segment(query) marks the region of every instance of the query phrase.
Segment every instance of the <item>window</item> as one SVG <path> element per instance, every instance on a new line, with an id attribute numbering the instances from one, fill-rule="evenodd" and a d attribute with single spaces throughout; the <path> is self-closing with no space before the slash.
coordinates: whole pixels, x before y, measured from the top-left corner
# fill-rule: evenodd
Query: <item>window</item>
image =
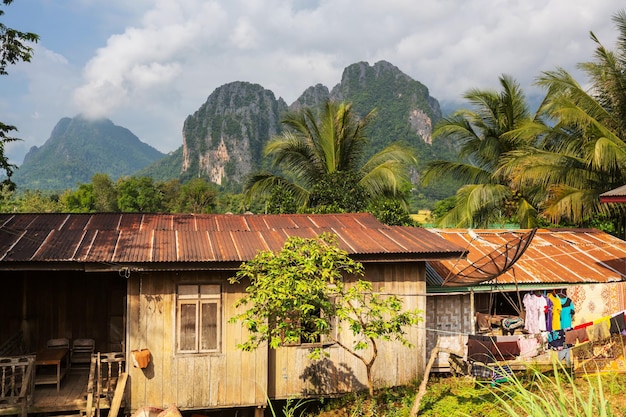
<path id="1" fill-rule="evenodd" d="M 221 304 L 221 285 L 178 285 L 177 315 L 177 352 L 184 353 L 216 352 L 220 350 L 221 322 L 220 318 Z"/>
<path id="2" fill-rule="evenodd" d="M 337 320 L 336 316 L 331 322 L 331 330 L 330 332 L 331 338 L 317 334 L 315 334 L 316 319 L 320 318 L 322 314 L 319 306 L 306 317 L 295 319 L 301 330 L 300 339 L 298 343 L 293 343 L 285 344 L 285 346 L 296 346 L 301 345 L 305 346 L 316 345 L 320 345 L 324 346 L 333 344 L 332 338 L 337 338 Z"/>

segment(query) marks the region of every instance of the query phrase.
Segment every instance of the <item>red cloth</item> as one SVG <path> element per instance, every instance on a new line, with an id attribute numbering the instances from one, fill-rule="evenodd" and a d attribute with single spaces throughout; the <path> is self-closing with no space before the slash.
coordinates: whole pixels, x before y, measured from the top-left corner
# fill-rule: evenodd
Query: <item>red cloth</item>
<path id="1" fill-rule="evenodd" d="M 585 323 L 578 325 L 572 328 L 575 330 L 583 329 L 587 327 L 592 325 L 594 323 L 592 322 L 589 322 Z"/>

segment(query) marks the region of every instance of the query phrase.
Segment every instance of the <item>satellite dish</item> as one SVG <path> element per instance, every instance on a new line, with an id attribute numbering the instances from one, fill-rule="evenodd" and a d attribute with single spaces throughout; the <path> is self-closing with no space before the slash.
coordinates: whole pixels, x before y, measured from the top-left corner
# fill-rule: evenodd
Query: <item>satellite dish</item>
<path id="1" fill-rule="evenodd" d="M 460 271 L 455 273 L 451 270 L 442 285 L 450 287 L 459 286 L 465 286 L 477 284 L 494 279 L 508 271 L 524 253 L 530 244 L 538 228 L 535 228 L 519 235 L 505 243 L 497 247 L 492 251 L 464 268 Z M 479 237 L 473 230 L 469 233 L 473 240 Z"/>

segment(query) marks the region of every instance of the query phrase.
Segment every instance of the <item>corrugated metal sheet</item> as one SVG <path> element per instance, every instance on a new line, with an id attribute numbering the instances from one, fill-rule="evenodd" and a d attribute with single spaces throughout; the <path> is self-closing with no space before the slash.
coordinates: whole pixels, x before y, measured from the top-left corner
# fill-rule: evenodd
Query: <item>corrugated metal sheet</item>
<path id="1" fill-rule="evenodd" d="M 612 282 L 626 280 L 626 242 L 613 236 L 595 229 L 538 229 L 533 239 L 525 252 L 509 271 L 491 281 L 486 282 L 482 285 L 505 284 L 536 284 L 545 283 L 568 284 Z M 470 286 L 475 284 L 456 275 L 470 264 L 489 254 L 497 254 L 507 242 L 511 241 L 528 230 L 484 230 L 452 229 L 430 229 L 430 231 L 469 251 L 466 259 L 447 260 L 429 262 L 429 283 L 451 281 L 448 286 Z M 438 280 L 433 276 L 434 271 L 438 276 Z"/>
<path id="2" fill-rule="evenodd" d="M 601 194 L 600 195 L 600 202 L 605 203 L 622 203 L 626 202 L 626 185 L 624 185 L 619 187 Z"/>
<path id="3" fill-rule="evenodd" d="M 422 228 L 392 227 L 384 225 L 368 214 L 306 215 L 204 215 L 182 214 L 131 214 L 108 213 L 104 214 L 0 214 L 0 268 L 10 268 L 17 263 L 43 262 L 100 263 L 115 264 L 136 263 L 225 262 L 239 262 L 251 259 L 261 250 L 279 250 L 289 236 L 314 237 L 324 232 L 332 232 L 338 236 L 339 246 L 350 254 L 359 255 L 372 260 L 384 260 L 391 254 L 396 259 L 415 260 L 457 258 L 464 254 L 462 248 Z"/>

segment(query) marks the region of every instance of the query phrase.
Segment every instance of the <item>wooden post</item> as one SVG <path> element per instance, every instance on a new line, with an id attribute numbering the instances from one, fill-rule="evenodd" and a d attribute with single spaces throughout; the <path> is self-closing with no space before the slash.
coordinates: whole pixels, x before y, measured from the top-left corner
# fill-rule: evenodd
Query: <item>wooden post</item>
<path id="1" fill-rule="evenodd" d="M 117 382 L 113 399 L 108 415 L 110 417 L 117 417 L 121 404 L 124 395 L 128 374 L 124 372 L 125 373 L 121 373 Z"/>
<path id="2" fill-rule="evenodd" d="M 426 367 L 423 379 L 420 384 L 418 392 L 416 395 L 410 414 L 411 417 L 417 417 L 421 401 L 426 392 L 427 385 L 429 377 L 430 371 L 438 355 L 440 349 L 439 347 L 440 337 L 438 337 L 437 342 L 435 348 L 431 351 L 431 355 L 428 363 Z"/>

